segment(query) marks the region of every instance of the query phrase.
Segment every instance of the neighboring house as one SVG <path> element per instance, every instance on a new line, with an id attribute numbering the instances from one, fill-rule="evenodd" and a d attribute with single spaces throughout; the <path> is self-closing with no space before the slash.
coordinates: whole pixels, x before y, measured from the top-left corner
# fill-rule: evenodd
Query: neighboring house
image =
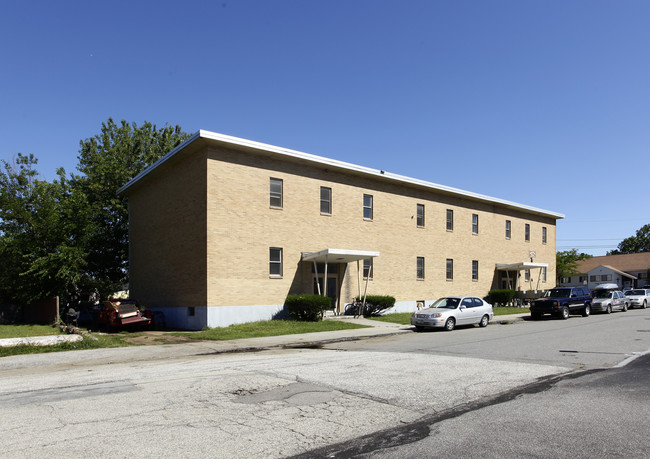
<path id="1" fill-rule="evenodd" d="M 616 255 L 593 257 L 589 259 L 577 262 L 577 268 L 580 274 L 561 279 L 561 284 L 568 286 L 586 285 L 591 288 L 603 283 L 616 283 L 621 289 L 638 288 L 649 286 L 648 275 L 650 268 L 650 252 Z"/>
<path id="2" fill-rule="evenodd" d="M 418 303 L 429 304 L 440 296 L 455 294 L 485 296 L 491 288 L 544 289 L 555 285 L 556 221 L 564 215 L 424 181 L 278 147 L 201 130 L 120 189 L 119 193 L 128 197 L 130 225 L 130 295 L 148 308 L 164 311 L 167 325 L 188 329 L 198 329 L 273 318 L 281 312 L 288 293 L 318 293 L 331 297 L 334 311 L 341 313 L 354 296 L 365 293 L 396 296 L 395 311 L 414 311 Z"/>

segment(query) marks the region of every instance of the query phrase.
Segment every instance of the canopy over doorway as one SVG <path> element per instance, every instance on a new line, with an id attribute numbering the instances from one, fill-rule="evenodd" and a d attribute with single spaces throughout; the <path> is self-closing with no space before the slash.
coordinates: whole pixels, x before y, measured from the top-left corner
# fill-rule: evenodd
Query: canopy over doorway
<path id="1" fill-rule="evenodd" d="M 526 262 L 520 262 L 516 263 L 496 263 L 496 270 L 505 272 L 509 284 L 511 283 L 509 273 L 516 272 L 516 274 L 513 278 L 514 284 L 509 287 L 517 291 L 521 290 L 520 275 L 520 271 L 530 271 L 534 269 L 539 269 L 539 273 L 536 280 L 535 289 L 532 285 L 528 286 L 531 288 L 522 288 L 525 290 L 539 290 L 539 286 L 542 276 L 542 270 L 548 267 L 548 263 Z M 534 282 L 531 279 L 531 284 Z"/>
<path id="2" fill-rule="evenodd" d="M 361 260 L 378 257 L 380 253 L 375 251 L 353 250 L 329 248 L 316 252 L 302 252 L 302 261 L 313 263 L 316 275 L 318 278 L 317 263 L 324 263 L 324 277 L 327 278 L 328 272 L 328 266 L 330 263 L 341 264 L 347 264 L 353 262 L 357 262 L 358 284 L 358 297 L 362 298 L 361 289 L 361 270 L 359 264 Z M 320 286 L 317 282 L 319 295 L 327 296 L 327 282 L 324 282 L 322 292 Z M 367 275 L 363 297 L 364 305 L 367 290 L 368 280 L 371 275 Z M 340 306 L 335 308 L 337 313 L 341 313 Z"/>

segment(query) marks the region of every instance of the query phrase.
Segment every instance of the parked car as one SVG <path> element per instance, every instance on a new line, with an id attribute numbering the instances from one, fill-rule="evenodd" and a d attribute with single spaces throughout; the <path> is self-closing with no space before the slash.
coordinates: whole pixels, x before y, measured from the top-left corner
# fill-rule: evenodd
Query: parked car
<path id="1" fill-rule="evenodd" d="M 593 298 L 592 309 L 595 311 L 610 313 L 614 310 L 620 310 L 624 312 L 628 310 L 628 300 L 622 291 L 618 290 L 618 286 L 615 284 L 604 284 L 594 288 L 593 293 Z"/>
<path id="2" fill-rule="evenodd" d="M 459 297 L 444 297 L 437 300 L 430 307 L 414 312 L 410 319 L 411 325 L 415 326 L 416 330 L 421 330 L 427 328 L 443 328 L 449 332 L 459 325 L 479 324 L 480 327 L 486 327 L 494 315 L 492 305 L 476 297 Z"/>
<path id="3" fill-rule="evenodd" d="M 545 314 L 550 314 L 563 319 L 568 319 L 571 314 L 580 314 L 584 317 L 588 317 L 591 311 L 592 297 L 591 291 L 585 287 L 557 287 L 546 291 L 541 298 L 533 301 L 530 306 L 531 318 L 535 319 L 539 319 Z"/>
<path id="4" fill-rule="evenodd" d="M 144 315 L 135 299 L 109 299 L 100 303 L 94 310 L 94 323 L 96 328 L 101 329 L 110 330 L 141 327 L 151 325 L 151 318 L 146 310 Z"/>
<path id="5" fill-rule="evenodd" d="M 645 309 L 650 301 L 650 289 L 635 289 L 631 290 L 624 291 L 625 296 L 628 298 L 630 308 L 637 307 Z"/>

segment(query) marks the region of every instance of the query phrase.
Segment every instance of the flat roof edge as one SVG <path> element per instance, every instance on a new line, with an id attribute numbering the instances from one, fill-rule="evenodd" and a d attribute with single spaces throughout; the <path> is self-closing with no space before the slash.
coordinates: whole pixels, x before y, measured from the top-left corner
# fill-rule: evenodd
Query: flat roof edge
<path id="1" fill-rule="evenodd" d="M 123 193 L 138 182 L 152 171 L 157 168 L 190 144 L 200 139 L 206 139 L 221 143 L 245 147 L 277 154 L 341 169 L 360 173 L 405 184 L 409 184 L 485 202 L 497 204 L 557 219 L 563 219 L 566 215 L 506 200 L 426 181 L 384 171 L 307 153 L 250 140 L 204 130 L 200 130 L 160 159 L 137 175 L 117 191 L 118 195 Z"/>

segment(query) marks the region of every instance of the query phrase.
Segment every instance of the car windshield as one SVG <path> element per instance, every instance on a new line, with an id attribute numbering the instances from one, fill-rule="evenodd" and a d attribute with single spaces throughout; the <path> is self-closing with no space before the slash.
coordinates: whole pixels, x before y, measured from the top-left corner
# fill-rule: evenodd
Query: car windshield
<path id="1" fill-rule="evenodd" d="M 629 290 L 625 292 L 625 295 L 641 295 L 641 296 L 645 294 L 643 290 Z"/>
<path id="2" fill-rule="evenodd" d="M 596 298 L 608 298 L 611 296 L 612 292 L 607 290 L 595 290 L 593 293 L 593 297 Z"/>
<path id="3" fill-rule="evenodd" d="M 460 302 L 460 298 L 440 298 L 430 307 L 435 308 L 455 309 L 457 308 Z"/>
<path id="4" fill-rule="evenodd" d="M 566 298 L 570 296 L 570 289 L 551 289 L 546 292 L 545 297 L 562 298 Z"/>

